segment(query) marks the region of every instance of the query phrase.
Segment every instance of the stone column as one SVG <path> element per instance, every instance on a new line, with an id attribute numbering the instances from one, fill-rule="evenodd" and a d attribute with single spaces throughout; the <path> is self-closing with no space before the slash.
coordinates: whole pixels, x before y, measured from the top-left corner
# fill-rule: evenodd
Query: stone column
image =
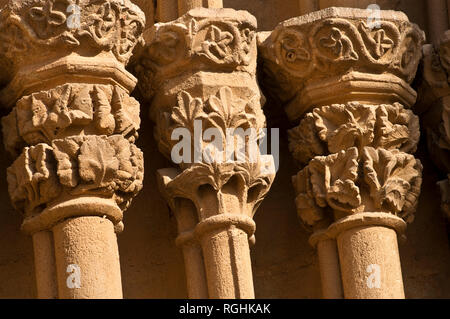
<path id="1" fill-rule="evenodd" d="M 124 69 L 135 46 L 140 41 L 145 22 L 144 14 L 128 0 L 85 1 L 77 6 L 53 1 L 11 1 L 0 14 L 0 60 L 3 71 L 0 82 L 5 85 L 0 92 L 0 104 L 13 110 L 2 120 L 4 143 L 7 151 L 18 158 L 7 171 L 8 189 L 14 207 L 25 215 L 21 229 L 33 237 L 38 298 L 122 298 L 120 267 L 116 234 L 123 229 L 122 219 L 123 213 L 142 187 L 143 177 L 143 154 L 134 144 L 139 126 L 139 103 L 129 95 L 138 80 Z"/>
<path id="2" fill-rule="evenodd" d="M 441 206 L 445 215 L 450 219 L 450 79 L 448 75 L 450 74 L 450 30 L 447 30 L 440 38 L 437 45 L 428 44 L 423 47 L 424 58 L 423 59 L 421 76 L 419 87 L 419 100 L 415 108 L 420 115 L 423 127 L 427 137 L 427 144 L 430 155 L 430 157 L 442 174 L 443 180 L 438 183 L 441 191 Z"/>
<path id="3" fill-rule="evenodd" d="M 196 8 L 173 22 L 155 25 L 152 38 L 135 68 L 140 84 L 141 92 L 150 103 L 150 114 L 155 124 L 155 134 L 161 153 L 179 165 L 179 169 L 159 170 L 160 189 L 177 217 L 179 236 L 177 243 L 182 247 L 185 258 L 189 298 L 254 298 L 249 243 L 254 241 L 255 224 L 252 218 L 257 208 L 270 188 L 275 175 L 272 157 L 246 147 L 244 151 L 233 154 L 226 153 L 239 142 L 227 139 L 228 129 L 235 134 L 241 129 L 250 133 L 245 139 L 249 145 L 256 141 L 256 136 L 265 125 L 265 118 L 261 110 L 262 98 L 256 80 L 256 19 L 247 12 L 228 9 L 214 9 Z M 238 158 L 239 153 L 244 157 Z"/>
<path id="4" fill-rule="evenodd" d="M 370 25 L 367 10 L 343 8 L 329 8 L 280 23 L 272 33 L 261 33 L 259 39 L 261 52 L 264 87 L 284 105 L 291 122 L 301 121 L 299 125 L 290 131 L 290 149 L 302 170 L 292 178 L 297 195 L 296 203 L 299 216 L 314 232 L 310 242 L 319 249 L 323 294 L 327 298 L 400 298 L 404 298 L 403 286 L 397 240 L 404 235 L 406 223 L 412 221 L 420 190 L 422 165 L 410 154 L 415 152 L 420 135 L 418 119 L 409 108 L 416 102 L 416 93 L 410 86 L 419 63 L 424 36 L 417 26 L 410 23 L 403 13 L 383 10 L 377 24 Z"/>

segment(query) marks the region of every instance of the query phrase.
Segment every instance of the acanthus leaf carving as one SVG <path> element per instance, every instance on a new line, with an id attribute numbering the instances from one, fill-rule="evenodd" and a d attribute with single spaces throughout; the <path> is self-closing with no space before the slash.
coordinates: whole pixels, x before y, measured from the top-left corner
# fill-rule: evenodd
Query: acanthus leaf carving
<path id="1" fill-rule="evenodd" d="M 364 149 L 363 159 L 364 161 L 364 179 L 370 190 L 370 195 L 373 201 L 375 209 L 388 212 L 399 215 L 408 222 L 412 222 L 418 199 L 420 193 L 422 166 L 419 160 L 417 160 L 411 155 L 396 150 L 390 151 L 381 148 L 377 149 L 369 147 Z"/>
<path id="2" fill-rule="evenodd" d="M 369 146 L 377 148 L 396 149 L 409 153 L 415 152 L 420 138 L 419 119 L 411 110 L 405 109 L 400 103 L 375 105 L 364 104 L 357 102 L 350 102 L 346 104 L 336 104 L 315 108 L 311 113 L 307 113 L 299 126 L 290 131 L 290 149 L 294 151 L 293 155 L 300 164 L 304 165 L 315 156 L 319 156 L 328 153 L 335 153 L 353 147 L 357 147 L 360 155 L 364 147 Z"/>
<path id="3" fill-rule="evenodd" d="M 368 105 L 362 105 L 358 103 L 349 103 L 346 105 L 336 105 L 326 106 L 312 110 L 320 139 L 328 144 L 328 148 L 331 153 L 335 153 L 343 149 L 346 149 L 354 146 L 360 148 L 370 144 L 373 140 L 374 136 L 373 132 L 375 124 L 375 108 Z"/>
<path id="4" fill-rule="evenodd" d="M 131 144 L 120 135 L 107 136 L 77 136 L 53 141 L 51 146 L 42 143 L 31 147 L 26 147 L 19 157 L 8 170 L 8 176 L 9 192 L 14 205 L 27 214 L 36 214 L 41 212 L 51 203 L 58 200 L 63 192 L 66 196 L 92 195 L 113 198 L 121 209 L 126 209 L 135 195 L 142 189 L 143 175 L 143 154 L 135 145 Z"/>
<path id="5" fill-rule="evenodd" d="M 342 151 L 333 155 L 315 157 L 308 166 L 301 171 L 294 180 L 298 194 L 296 201 L 301 206 L 297 206 L 301 217 L 304 209 L 306 221 L 309 225 L 323 218 L 323 209 L 329 206 L 334 209 L 341 211 L 352 213 L 360 210 L 361 206 L 361 200 L 360 191 L 356 183 L 358 176 L 358 150 L 355 148 L 351 148 L 346 151 Z"/>
<path id="6" fill-rule="evenodd" d="M 25 148 L 21 155 L 7 171 L 8 190 L 13 204 L 16 209 L 33 214 L 40 206 L 44 204 L 48 198 L 55 198 L 60 194 L 61 190 L 58 185 L 55 168 L 51 160 L 51 148 L 47 145 L 41 144 L 39 145 Z"/>
<path id="7" fill-rule="evenodd" d="M 41 91 L 24 97 L 17 102 L 16 106 L 8 116 L 2 119 L 4 133 L 14 129 L 18 134 L 6 134 L 4 140 L 5 145 L 8 151 L 14 154 L 22 144 L 34 145 L 41 143 L 49 143 L 53 140 L 76 134 L 121 134 L 133 143 L 137 137 L 140 124 L 139 114 L 140 110 L 138 102 L 124 93 L 122 89 L 117 86 L 78 84 L 67 84 L 48 91 Z"/>
<path id="8" fill-rule="evenodd" d="M 420 137 L 420 127 L 418 118 L 411 110 L 405 109 L 400 103 L 395 103 L 391 105 L 381 105 L 377 110 L 377 122 L 375 131 L 375 141 L 374 146 L 389 149 L 398 149 L 401 151 L 408 153 L 415 153 Z"/>
<path id="9" fill-rule="evenodd" d="M 371 147 L 363 147 L 362 154 L 354 147 L 335 154 L 315 157 L 309 164 L 294 177 L 293 181 L 297 195 L 296 202 L 299 215 L 307 225 L 312 226 L 329 217 L 328 209 L 347 215 L 365 212 L 388 212 L 396 215 L 408 222 L 412 222 L 420 193 L 422 164 L 411 155 L 397 150 L 376 149 Z"/>

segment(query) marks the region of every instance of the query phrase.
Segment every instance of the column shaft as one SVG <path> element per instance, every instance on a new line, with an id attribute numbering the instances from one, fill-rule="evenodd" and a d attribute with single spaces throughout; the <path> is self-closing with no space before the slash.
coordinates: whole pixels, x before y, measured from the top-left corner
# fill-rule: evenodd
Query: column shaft
<path id="1" fill-rule="evenodd" d="M 117 240 L 113 223 L 107 219 L 99 217 L 79 217 L 70 219 L 60 223 L 53 228 L 55 240 L 55 249 L 59 297 L 64 299 L 83 298 L 122 299 L 122 289 Z"/>
<path id="2" fill-rule="evenodd" d="M 339 259 L 337 247 L 335 239 L 326 239 L 318 242 L 317 245 L 317 251 L 318 255 L 321 279 L 322 290 L 322 294 L 324 299 L 343 299 L 343 294 L 341 277 Z"/>
<path id="3" fill-rule="evenodd" d="M 350 299 L 401 299 L 405 297 L 401 270 L 396 231 L 389 228 L 376 226 L 374 227 L 369 226 L 367 227 L 358 227 L 347 230 L 338 235 L 337 239 L 345 298 Z"/>
<path id="4" fill-rule="evenodd" d="M 208 287 L 210 298 L 219 299 L 250 299 L 254 298 L 254 294 L 250 253 L 247 233 L 235 227 L 228 228 L 230 229 L 213 231 L 205 234 L 201 240 L 203 252 L 205 257 L 205 264 L 208 281 Z"/>
<path id="5" fill-rule="evenodd" d="M 34 255 L 35 272 L 37 291 L 37 297 L 40 299 L 54 299 L 58 298 L 58 291 L 56 277 L 56 270 L 54 248 L 53 232 L 49 231 L 41 231 L 32 235 Z"/>
<path id="6" fill-rule="evenodd" d="M 190 299 L 208 299 L 208 291 L 206 279 L 205 269 L 201 247 L 196 243 L 185 243 L 182 248 L 185 264 L 185 269 L 187 280 L 187 285 L 188 295 Z"/>

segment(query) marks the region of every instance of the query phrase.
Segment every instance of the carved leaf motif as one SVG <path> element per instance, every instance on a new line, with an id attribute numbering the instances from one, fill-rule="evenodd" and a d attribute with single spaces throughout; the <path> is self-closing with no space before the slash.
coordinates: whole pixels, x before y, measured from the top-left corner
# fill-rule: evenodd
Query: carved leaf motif
<path id="1" fill-rule="evenodd" d="M 60 96 L 54 100 L 52 108 L 51 108 L 46 121 L 46 125 L 53 134 L 57 136 L 58 131 L 67 127 L 72 123 L 72 119 L 71 119 L 68 106 L 71 93 L 71 86 L 65 86 Z"/>
<path id="2" fill-rule="evenodd" d="M 132 136 L 133 136 L 132 143 L 138 136 L 138 131 L 140 124 L 140 119 L 139 115 L 140 109 L 140 104 L 133 98 L 127 97 L 129 98 L 125 100 L 120 88 L 117 86 L 115 86 L 113 92 L 111 104 L 111 108 L 115 118 L 116 123 L 115 128 L 115 133 L 124 135 L 126 138 Z"/>
<path id="3" fill-rule="evenodd" d="M 91 87 L 85 84 L 82 88 L 71 96 L 70 111 L 69 110 L 70 117 L 73 123 L 77 125 L 86 125 L 90 123 L 93 119 L 93 102 L 90 94 L 91 92 Z"/>
<path id="4" fill-rule="evenodd" d="M 415 153 L 420 137 L 419 118 L 410 110 L 405 109 L 401 104 L 395 103 L 392 105 L 380 105 L 377 110 L 377 122 L 375 132 L 376 142 L 375 140 L 374 146 L 386 149 L 398 149 L 404 152 L 411 153 Z"/>
<path id="5" fill-rule="evenodd" d="M 224 134 L 227 128 L 247 128 L 251 121 L 255 122 L 256 118 L 254 114 L 247 114 L 245 111 L 244 101 L 234 97 L 232 90 L 228 87 L 221 87 L 216 97 L 211 95 L 207 103 L 209 112 L 208 117 L 208 122 L 212 124 L 213 126 L 221 129 Z"/>
<path id="6" fill-rule="evenodd" d="M 82 142 L 81 136 L 76 138 L 53 141 L 52 146 L 54 155 L 57 161 L 57 173 L 61 184 L 68 187 L 73 187 L 77 186 L 79 182 L 78 167 L 78 162 L 77 158 L 79 153 L 80 146 Z"/>
<path id="7" fill-rule="evenodd" d="M 66 195 L 77 196 L 84 194 L 107 196 L 114 200 L 122 209 L 126 209 L 135 195 L 142 189 L 143 175 L 143 154 L 138 148 L 119 135 L 109 136 L 80 136 L 54 140 L 51 148 L 46 144 L 41 144 L 31 147 L 27 147 L 8 170 L 8 185 L 11 198 L 16 208 L 27 213 L 40 213 L 47 204 L 57 199 L 60 193 L 64 191 Z"/>
<path id="8" fill-rule="evenodd" d="M 203 110 L 203 101 L 199 98 L 193 98 L 187 91 L 183 91 L 178 94 L 177 99 L 178 102 L 176 107 L 173 108 L 171 116 L 171 120 L 175 123 L 175 127 L 184 127 L 189 129 L 193 134 L 194 130 L 194 120 L 200 120 L 206 117 L 206 115 Z"/>
<path id="9" fill-rule="evenodd" d="M 30 214 L 40 205 L 58 196 L 60 189 L 51 164 L 51 151 L 50 147 L 44 144 L 39 145 L 24 149 L 21 155 L 7 171 L 8 189 L 13 203 L 16 208 Z"/>
<path id="10" fill-rule="evenodd" d="M 370 195 L 373 200 L 376 209 L 397 214 L 407 218 L 411 217 L 417 203 L 417 199 L 420 192 L 422 165 L 413 156 L 396 150 L 390 151 L 368 147 L 364 149 L 363 157 L 364 165 L 364 180 L 369 187 L 370 191 Z"/>
<path id="11" fill-rule="evenodd" d="M 351 212 L 357 209 L 361 206 L 361 198 L 358 187 L 355 183 L 358 176 L 358 152 L 357 148 L 352 148 L 324 157 L 317 157 L 312 160 L 307 168 L 310 173 L 312 189 L 317 205 L 323 207 L 329 206 L 340 211 Z"/>
<path id="12" fill-rule="evenodd" d="M 375 111 L 373 107 L 356 103 L 350 103 L 346 105 L 333 105 L 315 109 L 313 112 L 320 139 L 328 144 L 328 148 L 331 153 L 336 153 L 340 151 L 354 146 L 361 150 L 363 147 L 372 143 L 374 136 L 373 130 L 375 125 Z"/>
<path id="13" fill-rule="evenodd" d="M 293 178 L 293 182 L 295 190 L 297 195 L 295 200 L 298 213 L 303 222 L 310 226 L 314 226 L 314 225 L 325 217 L 325 212 L 323 207 L 319 207 L 316 203 L 312 189 L 312 186 L 310 182 L 310 173 L 308 169 L 303 169 Z"/>
<path id="14" fill-rule="evenodd" d="M 308 113 L 305 117 L 301 122 L 301 124 L 288 132 L 289 136 L 289 148 L 295 159 L 302 165 L 306 165 L 310 160 L 316 156 L 324 155 L 326 152 L 326 146 L 324 146 L 317 133 L 314 117 L 312 113 Z"/>
<path id="15" fill-rule="evenodd" d="M 114 149 L 106 140 L 96 136 L 95 138 L 91 138 L 85 141 L 80 147 L 79 164 L 79 175 L 84 181 L 92 183 L 92 188 L 100 188 L 105 187 L 109 188 L 114 181 L 116 171 L 119 169 L 119 160 L 116 156 Z"/>
<path id="16" fill-rule="evenodd" d="M 96 110 L 95 115 L 96 127 L 100 130 L 100 134 L 110 135 L 114 132 L 115 128 L 115 121 L 114 117 L 111 113 L 111 105 L 108 98 L 103 90 L 97 86 L 94 86 L 94 102 L 96 106 L 95 109 Z"/>
<path id="17" fill-rule="evenodd" d="M 40 100 L 36 99 L 33 95 L 31 98 L 31 103 L 32 121 L 32 125 L 36 127 L 40 127 L 44 125 L 46 121 L 48 116 L 47 113 L 47 108 L 44 103 Z"/>

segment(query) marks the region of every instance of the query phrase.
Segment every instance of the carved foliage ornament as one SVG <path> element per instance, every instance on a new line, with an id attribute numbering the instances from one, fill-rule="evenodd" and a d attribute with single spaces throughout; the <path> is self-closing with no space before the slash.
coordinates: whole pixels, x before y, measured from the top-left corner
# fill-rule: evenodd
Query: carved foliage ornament
<path id="1" fill-rule="evenodd" d="M 169 182 L 165 190 L 171 206 L 175 208 L 175 202 L 177 198 L 186 198 L 192 201 L 197 209 L 198 215 L 200 221 L 217 214 L 235 214 L 239 211 L 249 217 L 253 217 L 260 204 L 269 190 L 275 177 L 273 162 L 267 161 L 265 163 L 261 162 L 253 163 L 248 162 L 238 163 L 225 163 L 221 164 L 215 163 L 209 164 L 201 163 L 195 164 L 185 170 Z"/>
<path id="2" fill-rule="evenodd" d="M 49 204 L 64 196 L 77 197 L 85 195 L 99 196 L 114 199 L 121 209 L 125 210 L 129 205 L 132 199 L 142 189 L 143 181 L 143 154 L 135 145 L 130 143 L 120 135 L 107 136 L 83 136 L 54 140 L 50 146 L 43 143 L 30 147 L 26 147 L 20 156 L 7 171 L 8 189 L 14 207 L 26 214 L 38 214 Z"/>
<path id="3" fill-rule="evenodd" d="M 415 153 L 420 136 L 419 119 L 411 110 L 405 109 L 400 103 L 377 105 L 368 105 L 355 102 L 344 104 L 337 104 L 316 108 L 305 116 L 299 126 L 289 131 L 290 150 L 301 165 L 305 165 L 316 156 L 339 152 L 355 146 L 361 155 L 364 147 L 371 146 L 376 148 L 380 147 L 388 150 L 397 149 L 407 153 Z"/>
<path id="4" fill-rule="evenodd" d="M 260 137 L 261 129 L 265 127 L 265 117 L 262 111 L 257 97 L 249 101 L 240 99 L 229 87 L 222 87 L 218 90 L 216 95 L 212 95 L 204 101 L 199 98 L 193 98 L 187 91 L 182 91 L 178 94 L 177 103 L 169 112 L 161 112 L 155 131 L 156 139 L 159 143 L 159 150 L 169 158 L 174 145 L 179 142 L 176 140 L 172 140 L 172 134 L 175 129 L 180 128 L 184 128 L 188 129 L 191 139 L 191 146 L 195 144 L 194 138 L 195 134 L 194 121 L 199 121 L 202 125 L 203 132 L 209 128 L 214 128 L 221 134 L 222 146 L 225 150 L 227 139 L 227 131 L 240 128 L 244 130 L 251 128 L 255 129 L 255 140 Z M 206 142 L 202 140 L 200 145 L 201 151 L 208 146 Z"/>
<path id="5" fill-rule="evenodd" d="M 307 225 L 312 226 L 330 214 L 330 209 L 341 214 L 348 215 L 364 212 L 383 212 L 395 214 L 408 222 L 412 222 L 420 191 L 422 167 L 421 163 L 411 155 L 395 150 L 375 149 L 371 147 L 364 147 L 361 155 L 356 146 L 332 155 L 316 157 L 301 171 L 295 176 L 293 180 L 297 195 L 296 202 L 299 215 Z"/>
<path id="6" fill-rule="evenodd" d="M 79 47 L 87 40 L 91 47 L 96 49 L 99 53 L 103 51 L 111 51 L 120 62 L 126 64 L 131 56 L 134 48 L 138 42 L 142 40 L 141 35 L 145 25 L 145 16 L 141 10 L 129 0 L 29 0 L 23 1 L 11 0 L 0 14 L 0 54 L 17 63 L 24 63 L 31 52 L 35 52 L 38 57 L 42 51 L 55 50 L 55 47 L 64 47 L 71 51 L 75 51 Z"/>
<path id="7" fill-rule="evenodd" d="M 140 124 L 139 112 L 140 108 L 139 103 L 118 86 L 78 84 L 67 84 L 48 91 L 43 91 L 24 97 L 17 102 L 16 106 L 10 114 L 2 120 L 3 126 L 4 142 L 7 150 L 13 154 L 22 149 L 25 145 L 35 145 L 39 143 L 45 143 L 49 144 L 55 139 L 63 138 L 67 136 L 83 134 L 104 135 L 121 134 L 127 138 L 130 142 L 134 142 L 137 137 Z"/>

